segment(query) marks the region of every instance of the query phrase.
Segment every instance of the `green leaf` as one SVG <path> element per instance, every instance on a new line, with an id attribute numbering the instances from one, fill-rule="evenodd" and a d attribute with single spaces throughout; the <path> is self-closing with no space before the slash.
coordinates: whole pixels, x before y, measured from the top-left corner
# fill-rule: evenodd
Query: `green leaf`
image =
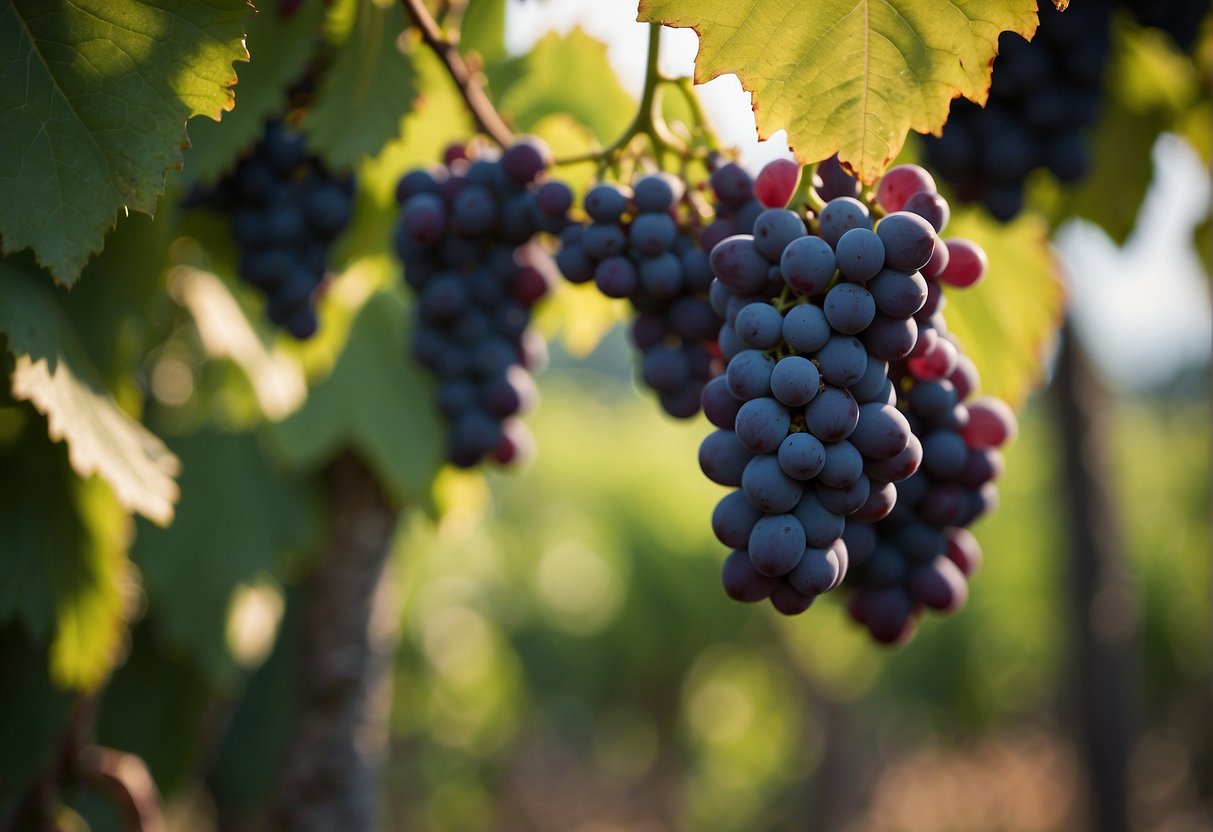
<path id="1" fill-rule="evenodd" d="M 266 120 L 283 112 L 287 105 L 287 90 L 299 79 L 315 49 L 315 40 L 324 16 L 324 4 L 316 0 L 309 0 L 285 21 L 271 10 L 259 14 L 248 23 L 246 41 L 250 56 L 248 64 L 237 68 L 238 81 L 234 89 L 236 106 L 217 122 L 200 119 L 192 121 L 188 126 L 191 147 L 185 155 L 182 181 L 187 182 L 212 182 L 233 167 L 238 156 L 253 145 L 260 136 Z"/>
<path id="2" fill-rule="evenodd" d="M 1029 38 L 1037 26 L 1036 0 L 821 0 L 809 3 L 793 0 L 640 0 L 638 20 L 694 29 L 700 35 L 694 80 L 699 84 L 726 73 L 735 73 L 752 94 L 759 136 L 764 139 L 783 127 L 798 158 L 809 164 L 836 153 L 867 182 L 874 181 L 898 153 L 909 130 L 938 133 L 947 119 L 951 99 L 960 95 L 980 103 L 985 102 L 999 33 L 1008 29 Z"/>
<path id="3" fill-rule="evenodd" d="M 183 462 L 182 498 L 175 523 L 163 530 L 141 522 L 131 554 L 142 571 L 153 615 L 165 640 L 190 650 L 213 678 L 222 679 L 234 669 L 226 640 L 227 615 L 233 593 L 240 584 L 252 584 L 261 574 L 277 574 L 289 552 L 306 552 L 317 536 L 316 499 L 305 479 L 287 477 L 272 466 L 253 434 L 204 432 L 172 441 Z"/>
<path id="4" fill-rule="evenodd" d="M 132 628 L 129 653 L 106 687 L 99 701 L 96 715 L 98 744 L 137 755 L 145 762 L 162 795 L 169 795 L 186 782 L 192 772 L 203 736 L 198 728 L 215 691 L 210 681 L 189 655 L 157 642 L 154 621 L 146 618 L 141 624 Z"/>
<path id="5" fill-rule="evenodd" d="M 948 330 L 958 337 L 965 353 L 973 359 L 981 375 L 981 392 L 1001 398 L 1016 408 L 1022 406 L 1031 390 L 1044 380 L 1044 363 L 1060 326 L 1065 298 L 1055 262 L 1048 248 L 1048 228 L 1039 218 L 1025 214 L 1009 225 L 1000 225 L 979 209 L 969 208 L 954 212 L 944 236 L 972 239 L 984 248 L 991 264 L 983 281 L 967 289 L 945 289 L 947 303 L 944 312 Z"/>
<path id="6" fill-rule="evenodd" d="M 378 291 L 366 302 L 351 328 L 349 338 L 330 375 L 312 388 L 306 404 L 276 427 L 277 443 L 283 454 L 295 464 L 317 467 L 347 447 L 357 451 L 397 499 L 404 501 L 426 499 L 431 482 L 442 461 L 443 435 L 433 403 L 432 385 L 410 360 L 406 342 L 406 307 L 397 293 Z"/>
<path id="7" fill-rule="evenodd" d="M 93 688 L 103 681 L 111 667 L 125 624 L 122 584 L 127 580 L 126 517 L 105 485 L 96 478 L 80 480 L 70 472 L 63 445 L 52 445 L 41 430 L 40 419 L 31 417 L 19 442 L 0 461 L 5 476 L 0 479 L 0 574 L 0 622 L 16 617 L 24 621 L 37 641 L 50 641 L 50 676 L 61 687 Z"/>
<path id="8" fill-rule="evenodd" d="M 30 248 L 59 282 L 72 283 L 91 254 L 99 250 L 121 207 L 152 214 L 167 170 L 182 166 L 181 148 L 187 145 L 185 121 L 194 114 L 215 117 L 232 106 L 233 61 L 246 59 L 241 20 L 251 10 L 245 0 L 207 0 L 203 2 L 108 0 L 14 0 L 0 9 L 0 168 L 0 236 L 6 253 Z"/>
<path id="9" fill-rule="evenodd" d="M 491 64 L 504 60 L 507 56 L 505 45 L 505 0 L 469 0 L 460 28 L 459 46 L 463 53 L 475 52 L 480 58 L 482 63 Z"/>
<path id="10" fill-rule="evenodd" d="M 357 17 L 331 68 L 327 72 L 315 102 L 305 116 L 301 126 L 313 150 L 336 168 L 348 168 L 361 156 L 375 153 L 390 139 L 399 134 L 402 120 L 411 110 L 417 93 L 416 72 L 410 58 L 401 51 L 398 37 L 408 24 L 401 4 L 396 3 L 386 7 L 370 2 L 361 2 L 358 7 Z"/>
<path id="11" fill-rule="evenodd" d="M 16 795 L 42 770 L 51 765 L 58 741 L 67 724 L 73 695 L 57 688 L 48 677 L 45 651 L 31 641 L 21 627 L 11 624 L 0 628 L 0 667 L 4 668 L 5 682 L 0 688 L 0 735 L 5 739 L 0 745 L 0 807 L 4 798 Z"/>
<path id="12" fill-rule="evenodd" d="M 261 412 L 272 421 L 282 419 L 301 404 L 307 393 L 302 368 L 279 346 L 263 342 L 226 283 L 214 274 L 183 266 L 174 270 L 173 293 L 189 311 L 197 329 L 198 338 L 209 359 L 229 359 L 241 369 L 247 378 Z"/>
<path id="13" fill-rule="evenodd" d="M 105 249 L 84 268 L 81 281 L 68 292 L 56 293 L 92 363 L 98 368 L 106 385 L 122 403 L 129 401 L 137 408 L 144 393 L 134 382 L 150 347 L 169 327 L 174 306 L 165 292 L 164 274 L 170 245 L 180 234 L 176 211 L 164 205 L 154 219 L 142 214 L 133 214 L 120 218 L 115 229 L 107 236 Z"/>
<path id="14" fill-rule="evenodd" d="M 499 96 L 500 108 L 520 130 L 531 131 L 544 117 L 565 112 L 590 129 L 603 144 L 613 141 L 628 126 L 637 104 L 620 85 L 609 63 L 605 46 L 578 27 L 563 35 L 552 32 L 538 41 L 522 62 L 520 71 Z"/>
<path id="15" fill-rule="evenodd" d="M 234 710 L 208 776 L 208 785 L 221 804 L 245 811 L 253 810 L 270 795 L 285 755 L 289 752 L 301 696 L 300 676 L 302 672 L 300 604 L 302 593 L 296 588 L 287 595 L 287 604 L 272 653 L 250 678 L 247 686 Z"/>
<path id="16" fill-rule="evenodd" d="M 178 490 L 173 478 L 179 469 L 179 462 L 157 437 L 119 407 L 97 379 L 97 372 L 52 291 L 43 284 L 38 273 L 7 262 L 0 262 L 0 331 L 7 335 L 9 351 L 17 358 L 12 380 L 12 393 L 18 400 L 28 400 L 48 418 L 49 435 L 55 440 L 66 440 L 72 466 L 82 478 L 97 473 L 111 486 L 122 505 L 161 524 L 170 523 Z"/>

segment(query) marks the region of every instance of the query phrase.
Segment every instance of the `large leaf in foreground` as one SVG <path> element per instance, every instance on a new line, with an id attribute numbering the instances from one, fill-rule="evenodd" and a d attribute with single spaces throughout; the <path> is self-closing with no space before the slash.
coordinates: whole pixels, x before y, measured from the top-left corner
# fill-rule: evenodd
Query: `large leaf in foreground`
<path id="1" fill-rule="evenodd" d="M 91 254 L 99 250 L 121 207 L 151 213 L 164 186 L 165 171 L 181 166 L 181 148 L 187 145 L 185 121 L 194 114 L 215 117 L 232 106 L 233 61 L 246 60 L 241 19 L 252 11 L 245 0 L 211 0 L 183 3 L 176 0 L 13 0 L 0 8 L 0 232 L 4 252 L 32 248 L 37 258 L 61 282 L 72 283 Z"/>
<path id="2" fill-rule="evenodd" d="M 1001 398 L 1017 408 L 1023 405 L 1030 391 L 1043 381 L 1046 357 L 1054 344 L 1063 313 L 1065 295 L 1057 274 L 1057 264 L 1048 246 L 1048 229 L 1039 218 L 1025 214 L 1009 225 L 999 225 L 980 209 L 970 208 L 955 212 L 943 236 L 968 238 L 979 243 L 989 256 L 990 268 L 984 280 L 971 288 L 946 292 L 945 317 L 949 331 L 958 337 L 965 353 L 973 359 L 981 374 L 981 392 Z"/>
<path id="3" fill-rule="evenodd" d="M 640 0 L 639 20 L 695 29 L 700 37 L 694 80 L 700 84 L 725 73 L 735 73 L 753 97 L 758 132 L 764 139 L 783 127 L 796 154 L 804 163 L 823 159 L 836 152 L 866 181 L 873 181 L 898 153 L 909 130 L 937 133 L 947 119 L 951 99 L 959 95 L 981 103 L 986 99 L 999 32 L 1010 30 L 1030 38 L 1037 24 L 1036 0 L 860 0 L 814 0 Z"/>
<path id="4" fill-rule="evenodd" d="M 120 408 L 98 379 L 97 371 L 50 288 L 43 284 L 39 273 L 8 263 L 0 263 L 0 332 L 7 336 L 8 348 L 16 359 L 11 391 L 16 399 L 28 400 L 47 417 L 50 437 L 55 441 L 66 440 L 72 467 L 84 478 L 97 473 L 109 484 L 123 506 L 163 525 L 171 521 L 178 492 L 174 477 L 180 467 L 177 459 L 158 438 Z"/>

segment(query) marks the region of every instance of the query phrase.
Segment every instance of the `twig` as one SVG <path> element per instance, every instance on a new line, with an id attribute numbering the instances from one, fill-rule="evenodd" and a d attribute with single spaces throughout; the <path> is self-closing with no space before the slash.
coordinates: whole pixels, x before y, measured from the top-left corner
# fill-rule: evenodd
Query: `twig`
<path id="1" fill-rule="evenodd" d="M 480 81 L 466 63 L 455 45 L 445 37 L 421 0 L 402 0 L 406 12 L 420 33 L 423 41 L 439 58 L 456 85 L 478 127 L 502 147 L 509 147 L 514 141 L 514 135 L 488 98 Z"/>

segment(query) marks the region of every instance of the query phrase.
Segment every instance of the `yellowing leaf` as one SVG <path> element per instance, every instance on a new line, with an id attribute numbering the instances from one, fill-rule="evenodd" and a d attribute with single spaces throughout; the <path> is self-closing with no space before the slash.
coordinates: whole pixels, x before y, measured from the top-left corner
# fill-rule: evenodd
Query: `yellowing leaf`
<path id="1" fill-rule="evenodd" d="M 725 73 L 737 73 L 744 88 L 752 93 L 759 136 L 765 138 L 783 127 L 799 160 L 810 163 L 838 153 L 867 183 L 875 180 L 898 153 L 909 130 L 937 133 L 947 119 L 951 99 L 959 95 L 984 103 L 999 33 L 1009 29 L 1029 38 L 1037 26 L 1036 0 L 861 0 L 855 3 L 844 0 L 640 0 L 638 20 L 695 29 L 700 37 L 694 80 L 699 84 Z"/>
<path id="2" fill-rule="evenodd" d="M 944 311 L 948 330 L 959 338 L 964 352 L 972 358 L 981 374 L 980 392 L 999 397 L 1018 409 L 1044 377 L 1044 363 L 1060 325 L 1065 298 L 1057 273 L 1057 265 L 1048 247 L 1047 228 L 1039 218 L 1025 214 L 1009 225 L 999 225 L 979 209 L 966 209 L 956 212 L 944 232 L 944 238 L 961 237 L 975 241 L 985 249 L 990 265 L 986 278 L 971 288 L 946 291 L 947 304 Z"/>
<path id="3" fill-rule="evenodd" d="M 47 417 L 49 435 L 54 441 L 66 440 L 72 467 L 82 478 L 97 473 L 108 483 L 123 506 L 163 525 L 171 521 L 178 490 L 174 479 L 180 463 L 156 436 L 120 408 L 97 379 L 97 372 L 51 291 L 31 272 L 5 262 L 0 265 L 0 331 L 7 335 L 9 351 L 17 358 L 11 386 L 14 397 L 29 401 Z"/>

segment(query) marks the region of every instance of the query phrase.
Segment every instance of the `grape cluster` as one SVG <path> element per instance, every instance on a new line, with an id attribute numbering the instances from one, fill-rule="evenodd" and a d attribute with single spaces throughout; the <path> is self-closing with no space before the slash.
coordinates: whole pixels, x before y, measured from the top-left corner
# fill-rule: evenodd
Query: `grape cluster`
<path id="1" fill-rule="evenodd" d="M 533 239 L 539 232 L 558 233 L 565 227 L 573 193 L 563 183 L 543 179 L 551 154 L 540 141 L 528 138 L 520 140 L 500 154 L 460 147 L 448 149 L 443 167 L 411 170 L 398 181 L 396 196 L 402 207 L 396 231 L 396 249 L 404 265 L 404 279 L 416 294 L 412 350 L 416 359 L 437 376 L 437 407 L 449 423 L 446 456 L 455 466 L 472 467 L 487 457 L 504 464 L 523 460 L 533 448 L 532 436 L 518 417 L 536 402 L 537 392 L 531 374 L 546 362 L 546 342 L 530 327 L 533 305 L 549 291 L 556 272 L 549 256 Z"/>
<path id="2" fill-rule="evenodd" d="M 930 176 L 921 167 L 906 165 L 889 170 L 875 194 L 883 216 L 876 220 L 867 204 L 850 195 L 835 196 L 808 222 L 789 209 L 766 209 L 755 220 L 752 234 L 731 235 L 713 248 L 709 258 L 716 279 L 709 294 L 724 321 L 718 341 L 728 364 L 724 374 L 705 385 L 702 403 L 704 414 L 717 429 L 700 445 L 700 468 L 714 482 L 739 489 L 723 497 L 712 514 L 715 536 L 731 550 L 721 572 L 726 594 L 739 601 L 769 600 L 778 611 L 794 615 L 808 608 L 818 595 L 842 585 L 853 560 L 845 533 L 850 524 L 875 524 L 893 512 L 900 484 L 914 477 L 924 456 L 923 416 L 907 412 L 898 390 L 913 373 L 935 382 L 956 371 L 960 353 L 943 325 L 941 283 L 970 286 L 985 274 L 985 255 L 969 241 L 938 238 L 950 215 Z M 931 449 L 941 441 L 929 436 Z"/>
<path id="3" fill-rule="evenodd" d="M 200 205 L 224 212 L 230 219 L 232 235 L 239 252 L 238 274 L 241 278 L 265 294 L 267 318 L 301 340 L 313 335 L 318 325 L 313 302 L 326 273 L 329 246 L 351 219 L 354 177 L 332 173 L 319 158 L 309 153 L 303 136 L 278 120 L 267 123 L 262 136 L 248 155 L 241 159 L 234 170 L 213 186 L 196 190 L 186 201 L 187 206 Z"/>
<path id="4" fill-rule="evenodd" d="M 1099 116 L 1101 83 L 1111 44 L 1110 29 L 1112 4 L 1104 0 L 1072 3 L 1066 12 L 1058 12 L 1051 3 L 1039 3 L 1040 27 L 1031 43 L 1008 31 L 999 38 L 999 53 L 994 64 L 989 99 L 983 108 L 966 99 L 956 99 L 941 137 L 925 139 L 925 163 L 956 188 L 957 197 L 964 202 L 981 201 L 995 217 L 1006 222 L 1022 210 L 1024 181 L 1032 170 L 1044 166 L 1063 182 L 1074 182 L 1085 174 L 1091 161 L 1086 135 Z"/>
<path id="5" fill-rule="evenodd" d="M 911 361 L 897 362 L 894 373 L 916 441 L 915 454 L 921 460 L 917 471 L 897 485 L 897 501 L 888 515 L 873 524 L 849 517 L 843 535 L 851 559 L 845 585 L 853 591 L 848 609 L 855 620 L 866 626 L 873 637 L 883 643 L 902 643 L 913 635 L 918 615 L 925 607 L 946 613 L 958 610 L 967 600 L 967 579 L 980 564 L 981 549 L 967 527 L 997 505 L 998 493 L 994 481 L 1004 469 L 1000 448 L 1015 430 L 1015 416 L 1004 403 L 991 397 L 971 398 L 977 382 L 976 369 L 956 347 L 950 363 L 926 367 Z"/>
<path id="6" fill-rule="evenodd" d="M 593 283 L 607 297 L 628 299 L 637 313 L 629 329 L 632 342 L 642 353 L 640 379 L 657 393 L 663 410 L 676 418 L 689 418 L 698 413 L 704 384 L 721 372 L 716 339 L 722 321 L 707 297 L 713 277 L 705 247 L 717 234 L 729 235 L 738 224 L 753 223 L 752 214 L 761 209 L 754 196 L 753 181 L 742 167 L 730 162 L 716 168 L 710 179 L 719 204 L 716 221 L 700 231 L 684 200 L 685 188 L 680 180 L 665 174 L 646 175 L 636 180 L 630 188 L 608 183 L 598 184 L 587 193 L 583 205 L 590 222 L 565 229 L 556 261 L 565 278 L 574 283 Z"/>

